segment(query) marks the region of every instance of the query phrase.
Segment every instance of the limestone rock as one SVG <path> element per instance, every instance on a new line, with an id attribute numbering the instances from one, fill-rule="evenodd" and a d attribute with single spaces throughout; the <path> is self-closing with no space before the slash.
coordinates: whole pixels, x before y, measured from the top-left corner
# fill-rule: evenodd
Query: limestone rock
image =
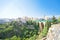
<path id="1" fill-rule="evenodd" d="M 47 39 L 45 40 L 60 40 L 60 24 L 54 24 L 56 25 L 52 25 L 50 29 L 49 27 L 49 30 L 47 34 Z"/>

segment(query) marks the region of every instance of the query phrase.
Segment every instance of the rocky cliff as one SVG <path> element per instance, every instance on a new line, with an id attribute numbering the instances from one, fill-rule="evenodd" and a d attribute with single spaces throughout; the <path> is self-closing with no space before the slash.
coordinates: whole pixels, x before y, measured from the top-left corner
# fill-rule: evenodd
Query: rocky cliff
<path id="1" fill-rule="evenodd" d="M 46 40 L 60 40 L 60 24 L 55 24 L 50 27 L 46 37 Z"/>

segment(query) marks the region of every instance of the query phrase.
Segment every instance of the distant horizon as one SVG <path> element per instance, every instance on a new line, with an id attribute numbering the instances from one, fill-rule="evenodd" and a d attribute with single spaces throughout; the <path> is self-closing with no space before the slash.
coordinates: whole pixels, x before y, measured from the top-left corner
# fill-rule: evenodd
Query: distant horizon
<path id="1" fill-rule="evenodd" d="M 22 18 L 26 17 L 30 18 L 33 16 L 23 16 L 21 17 L 10 17 L 12 18 L 6 17 L 0 17 L 0 19 L 11 19 Z M 34 18 L 42 18 L 47 17 L 51 18 L 55 15 L 51 16 L 47 16 L 37 17 L 33 17 Z M 58 15 L 54 17 L 59 18 L 60 16 L 60 15 Z"/>

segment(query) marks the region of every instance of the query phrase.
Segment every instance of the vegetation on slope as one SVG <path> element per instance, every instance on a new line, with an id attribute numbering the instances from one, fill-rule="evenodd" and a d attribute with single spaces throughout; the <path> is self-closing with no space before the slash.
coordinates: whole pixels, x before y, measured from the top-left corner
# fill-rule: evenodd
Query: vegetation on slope
<path id="1" fill-rule="evenodd" d="M 33 22 L 27 21 L 27 23 L 22 23 L 21 21 L 18 22 L 18 21 L 13 21 L 9 23 L 6 23 L 6 24 L 0 24 L 0 39 L 5 39 L 5 40 L 35 40 L 37 34 L 38 35 L 38 29 L 39 28 L 38 25 L 35 22 L 33 23 Z M 30 27 L 32 27 L 31 29 Z M 32 23 L 32 24 L 31 24 Z M 32 26 L 31 25 L 32 25 Z M 2 27 L 1 27 L 2 26 Z"/>

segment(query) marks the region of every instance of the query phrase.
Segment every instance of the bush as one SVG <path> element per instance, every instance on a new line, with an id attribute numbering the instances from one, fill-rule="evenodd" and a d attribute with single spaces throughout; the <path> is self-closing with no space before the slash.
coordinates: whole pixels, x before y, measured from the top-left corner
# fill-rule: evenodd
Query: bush
<path id="1" fill-rule="evenodd" d="M 46 36 L 48 31 L 48 27 L 44 27 L 43 32 L 42 30 L 41 36 L 44 37 Z"/>
<path id="2" fill-rule="evenodd" d="M 13 36 L 10 40 L 21 40 L 20 37 Z"/>

